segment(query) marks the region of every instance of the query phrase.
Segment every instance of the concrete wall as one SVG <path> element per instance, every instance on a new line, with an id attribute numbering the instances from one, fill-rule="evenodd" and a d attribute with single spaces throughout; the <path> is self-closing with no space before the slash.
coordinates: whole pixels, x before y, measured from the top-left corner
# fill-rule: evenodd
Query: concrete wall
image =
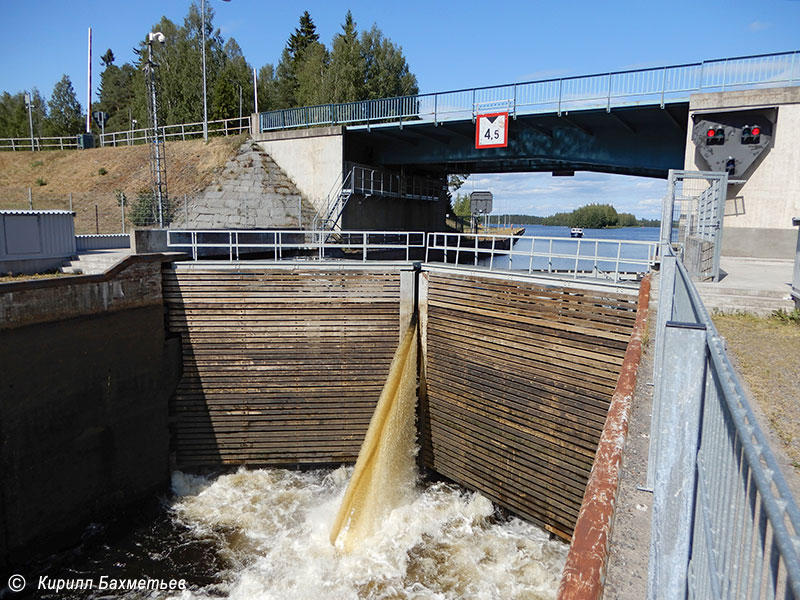
<path id="1" fill-rule="evenodd" d="M 215 181 L 189 203 L 185 215 L 187 220 L 180 226 L 191 229 L 284 229 L 308 227 L 315 215 L 315 210 L 303 196 L 295 184 L 270 156 L 264 153 L 258 145 L 248 141 L 240 149 L 236 156 L 230 160 Z"/>
<path id="2" fill-rule="evenodd" d="M 790 87 L 693 95 L 690 102 L 690 116 L 722 111 L 777 107 L 777 116 L 772 146 L 745 172 L 735 178 L 747 180 L 743 184 L 729 185 L 725 214 L 722 252 L 726 255 L 762 257 L 791 258 L 794 250 L 795 233 L 792 229 L 791 218 L 800 213 L 800 145 L 796 141 L 800 131 L 800 87 Z M 685 165 L 686 170 L 707 170 L 708 168 L 691 139 L 692 129 L 690 120 L 687 135 Z"/>
<path id="3" fill-rule="evenodd" d="M 153 258 L 142 260 L 135 256 L 105 275 L 60 278 L 0 284 L 0 440 L 0 564 L 23 564 L 28 555 L 54 551 L 75 541 L 85 524 L 166 487 L 169 477 L 168 399 L 179 378 L 180 358 L 178 341 L 165 339 L 161 284 L 161 262 Z"/>
<path id="4" fill-rule="evenodd" d="M 323 211 L 328 194 L 341 175 L 343 164 L 343 127 L 321 127 L 301 130 L 261 133 L 253 136 L 262 149 L 268 153 L 277 164 L 291 179 L 306 199 L 308 199 L 318 212 Z"/>
<path id="5" fill-rule="evenodd" d="M 393 230 L 416 231 L 441 231 L 444 225 L 448 204 L 445 198 L 438 201 L 416 200 L 411 199 L 352 196 L 346 205 L 342 220 L 342 228 L 349 230 Z"/>

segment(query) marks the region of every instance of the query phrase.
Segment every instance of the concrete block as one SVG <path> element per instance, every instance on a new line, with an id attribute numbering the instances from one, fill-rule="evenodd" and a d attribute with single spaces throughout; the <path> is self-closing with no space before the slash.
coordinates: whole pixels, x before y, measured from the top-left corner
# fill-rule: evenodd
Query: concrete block
<path id="1" fill-rule="evenodd" d="M 167 231 L 164 229 L 135 229 L 131 238 L 131 249 L 133 254 L 139 254 L 169 251 L 167 244 Z"/>

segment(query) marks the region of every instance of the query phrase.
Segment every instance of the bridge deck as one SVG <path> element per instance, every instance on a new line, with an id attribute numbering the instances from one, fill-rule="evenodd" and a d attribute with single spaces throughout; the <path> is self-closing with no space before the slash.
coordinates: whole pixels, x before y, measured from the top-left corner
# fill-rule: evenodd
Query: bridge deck
<path id="1" fill-rule="evenodd" d="M 302 127 L 344 124 L 354 125 L 392 122 L 401 125 L 408 121 L 436 123 L 471 120 L 479 113 L 508 112 L 515 118 L 521 114 L 563 113 L 569 111 L 612 108 L 645 104 L 664 106 L 669 103 L 686 102 L 691 94 L 761 86 L 795 85 L 800 83 L 800 60 L 796 51 L 782 53 L 712 60 L 695 63 L 535 81 L 411 96 L 292 108 L 259 113 L 259 128 L 261 132 Z"/>

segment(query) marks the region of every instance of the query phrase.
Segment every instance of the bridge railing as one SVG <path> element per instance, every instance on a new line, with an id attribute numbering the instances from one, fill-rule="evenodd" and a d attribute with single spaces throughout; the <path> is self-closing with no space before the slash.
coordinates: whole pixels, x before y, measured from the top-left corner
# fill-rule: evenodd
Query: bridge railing
<path id="1" fill-rule="evenodd" d="M 662 257 L 656 331 L 654 400 L 648 479 L 648 486 L 654 491 L 648 598 L 668 599 L 701 598 L 800 598 L 800 512 L 725 351 L 724 342 L 716 330 L 684 265 L 665 243 Z"/>
<path id="2" fill-rule="evenodd" d="M 503 235 L 492 234 L 445 233 L 428 233 L 426 262 L 437 261 L 440 253 L 443 261 L 484 267 L 490 270 L 521 270 L 530 273 L 538 272 L 570 275 L 574 278 L 587 275 L 599 278 L 611 279 L 616 282 L 625 277 L 636 277 L 649 271 L 658 261 L 658 242 L 578 238 Z"/>
<path id="3" fill-rule="evenodd" d="M 687 100 L 692 93 L 722 91 L 747 87 L 769 87 L 800 84 L 800 51 L 721 59 L 687 64 L 553 79 L 419 95 L 285 109 L 259 113 L 259 128 L 261 132 L 302 127 L 343 124 L 401 123 L 410 121 L 439 122 L 474 118 L 478 113 L 507 111 L 513 115 L 552 112 L 560 114 L 565 110 L 611 108 L 648 102 L 663 105 L 667 102 Z"/>
<path id="4" fill-rule="evenodd" d="M 24 151 L 37 150 L 55 150 L 74 149 L 78 148 L 77 135 L 54 137 L 40 137 L 4 138 L 0 138 L 0 150 Z M 119 146 L 132 145 L 151 142 L 153 137 L 152 128 L 139 128 L 130 130 L 104 133 L 95 136 L 98 141 L 98 146 Z M 208 135 L 222 135 L 227 136 L 250 131 L 250 116 L 245 117 L 208 121 Z M 181 124 L 167 125 L 160 127 L 164 140 L 186 140 L 203 136 L 203 122 Z"/>

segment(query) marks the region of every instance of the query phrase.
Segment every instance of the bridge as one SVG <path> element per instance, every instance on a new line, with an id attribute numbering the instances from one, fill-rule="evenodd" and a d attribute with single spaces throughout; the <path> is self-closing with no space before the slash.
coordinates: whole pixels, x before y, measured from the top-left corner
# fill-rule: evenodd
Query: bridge
<path id="1" fill-rule="evenodd" d="M 669 170 L 684 168 L 689 124 L 690 97 L 695 94 L 796 86 L 800 81 L 800 53 L 795 52 L 721 59 L 689 64 L 588 75 L 402 97 L 294 108 L 259 113 L 251 133 L 284 169 L 291 171 L 293 161 L 301 170 L 295 178 L 326 219 L 339 223 L 339 215 L 344 213 L 342 226 L 356 230 L 372 224 L 368 213 L 391 214 L 396 223 L 401 217 L 391 212 L 398 202 L 380 202 L 380 194 L 360 194 L 372 200 L 360 207 L 360 215 L 348 215 L 344 208 L 353 188 L 332 183 L 345 178 L 354 166 L 392 172 L 399 178 L 419 177 L 441 181 L 450 173 L 552 172 L 559 174 L 589 171 L 666 178 Z M 508 113 L 507 146 L 476 149 L 476 119 L 487 113 Z M 321 169 L 318 158 L 322 154 L 333 157 L 330 170 Z M 434 221 L 442 215 L 435 205 L 422 208 Z M 293 152 L 280 147 L 290 140 L 299 147 Z M 426 228 L 420 220 L 397 227 Z M 314 167 L 303 161 L 304 155 L 314 156 Z M 318 176 L 324 179 L 315 183 L 307 180 Z M 324 139 L 323 146 L 308 141 Z M 385 220 L 374 225 L 387 227 Z"/>

